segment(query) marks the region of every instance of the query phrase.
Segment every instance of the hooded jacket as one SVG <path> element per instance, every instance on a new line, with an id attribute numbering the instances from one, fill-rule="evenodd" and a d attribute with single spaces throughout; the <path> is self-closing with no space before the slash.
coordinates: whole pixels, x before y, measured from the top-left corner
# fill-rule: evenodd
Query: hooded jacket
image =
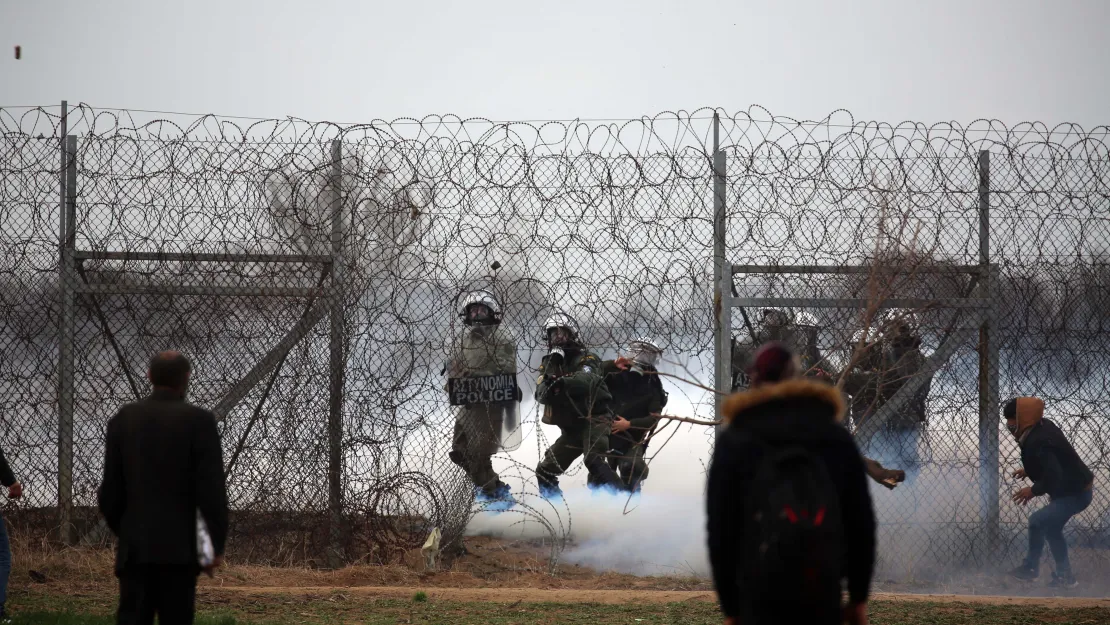
<path id="1" fill-rule="evenodd" d="M 836 487 L 841 508 L 845 550 L 842 577 L 847 578 L 850 598 L 854 603 L 864 602 L 868 596 L 875 555 L 875 520 L 863 460 L 850 435 L 839 423 L 844 418 L 845 403 L 837 389 L 825 383 L 804 379 L 793 379 L 783 382 L 759 386 L 727 397 L 722 410 L 726 426 L 717 440 L 709 472 L 707 494 L 708 538 L 712 573 L 723 611 L 729 616 L 740 617 L 759 601 L 745 594 L 739 574 L 745 499 L 764 452 L 761 441 L 774 445 L 798 444 L 823 460 Z M 839 587 L 829 592 L 839 606 Z"/>
<path id="2" fill-rule="evenodd" d="M 1016 400 L 1017 437 L 1021 451 L 1022 463 L 1028 477 L 1033 481 L 1032 492 L 1034 496 L 1048 495 L 1053 499 L 1081 493 L 1092 485 L 1094 476 L 1056 424 L 1044 418 L 1044 401 L 1035 397 L 1023 397 Z"/>

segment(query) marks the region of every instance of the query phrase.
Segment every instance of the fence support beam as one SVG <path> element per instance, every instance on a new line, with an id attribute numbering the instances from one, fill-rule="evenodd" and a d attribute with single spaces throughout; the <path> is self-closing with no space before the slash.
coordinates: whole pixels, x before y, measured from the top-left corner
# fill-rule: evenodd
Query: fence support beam
<path id="1" fill-rule="evenodd" d="M 75 542 L 75 528 L 73 516 L 73 459 L 74 389 L 74 357 L 76 286 L 76 270 L 74 257 L 76 217 L 76 190 L 77 174 L 76 170 L 77 136 L 65 135 L 63 143 L 63 168 L 61 173 L 64 187 L 62 207 L 60 241 L 60 272 L 61 316 L 59 326 L 58 408 L 58 486 L 59 538 L 64 544 L 71 545 Z"/>
<path id="2" fill-rule="evenodd" d="M 345 362 L 344 292 L 343 287 L 346 277 L 343 259 L 343 212 L 344 199 L 342 185 L 342 142 L 336 138 L 331 145 L 332 174 L 331 186 L 332 194 L 331 210 L 332 226 L 331 234 L 332 276 L 332 287 L 330 291 L 330 334 L 329 349 L 330 355 L 328 437 L 329 461 L 328 470 L 330 535 L 327 560 L 330 567 L 339 568 L 345 561 L 342 542 L 343 502 L 343 459 L 342 452 L 343 430 L 343 401 Z"/>
<path id="3" fill-rule="evenodd" d="M 734 297 L 726 296 L 731 306 L 756 308 L 767 307 L 851 308 L 862 309 L 872 306 L 880 309 L 899 308 L 906 308 L 918 310 L 927 309 L 985 309 L 989 307 L 989 300 L 977 298 L 949 298 L 927 299 L 910 298 L 906 299 L 898 298 L 885 299 L 877 303 L 865 298 L 775 297 Z"/>
<path id="4" fill-rule="evenodd" d="M 997 275 L 997 268 L 990 265 L 990 179 L 990 159 L 988 150 L 982 150 L 979 154 L 979 260 L 982 276 L 979 288 L 979 297 L 989 303 L 987 314 L 982 321 L 979 332 L 979 398 L 980 516 L 987 534 L 984 544 L 984 561 L 989 561 L 991 555 L 995 553 L 1000 543 L 999 480 L 999 435 L 1000 421 L 998 405 L 999 379 L 999 335 L 997 321 L 997 311 L 993 303 L 993 291 Z"/>
<path id="5" fill-rule="evenodd" d="M 722 407 L 725 396 L 731 389 L 731 306 L 727 305 L 727 298 L 731 297 L 731 288 L 732 270 L 726 259 L 727 227 L 726 200 L 726 155 L 720 149 L 719 136 L 720 116 L 715 112 L 713 130 L 714 251 L 714 281 L 713 302 L 714 324 L 714 388 L 719 392 L 714 395 L 715 420 L 722 420 Z M 721 429 L 719 425 L 714 431 L 718 435 Z"/>
<path id="6" fill-rule="evenodd" d="M 237 382 L 229 389 L 213 409 L 217 419 L 222 421 L 246 396 L 252 389 L 282 361 L 293 347 L 308 334 L 315 325 L 321 321 L 330 308 L 330 303 L 325 300 L 318 302 L 311 307 L 285 336 Z"/>

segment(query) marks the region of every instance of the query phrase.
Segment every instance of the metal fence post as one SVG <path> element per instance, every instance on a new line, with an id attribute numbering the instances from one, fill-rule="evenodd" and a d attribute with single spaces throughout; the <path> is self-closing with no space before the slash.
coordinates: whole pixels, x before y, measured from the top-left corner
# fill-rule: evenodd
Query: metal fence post
<path id="1" fill-rule="evenodd" d="M 979 242 L 980 288 L 981 296 L 991 302 L 979 329 L 979 405 L 980 515 L 986 534 L 984 553 L 987 559 L 997 556 L 1000 536 L 999 517 L 999 433 L 998 392 L 999 359 L 997 313 L 992 296 L 997 274 L 996 269 L 990 265 L 990 179 L 989 151 L 981 150 L 979 154 Z"/>
<path id="2" fill-rule="evenodd" d="M 76 213 L 76 170 L 77 136 L 65 135 L 63 142 L 63 195 L 60 240 L 60 278 L 61 316 L 59 326 L 58 402 L 58 483 L 59 539 L 66 544 L 73 544 L 75 540 L 75 530 L 73 514 L 73 437 L 74 403 L 74 337 L 75 333 L 76 275 L 74 254 Z"/>
<path id="3" fill-rule="evenodd" d="M 731 269 L 727 259 L 726 240 L 726 227 L 725 186 L 726 156 L 720 149 L 719 138 L 719 114 L 715 112 L 713 122 L 714 257 L 714 279 L 713 302 L 714 324 L 714 387 L 718 392 L 714 397 L 715 419 L 721 420 L 724 395 L 720 392 L 729 392 L 731 385 L 731 307 L 727 300 L 731 295 L 731 290 L 726 287 L 726 280 L 731 280 Z M 719 425 L 715 429 L 715 435 L 722 431 Z"/>
<path id="4" fill-rule="evenodd" d="M 343 264 L 343 231 L 342 148 L 341 140 L 337 139 L 331 143 L 332 177 L 331 183 L 332 195 L 330 208 L 332 221 L 331 240 L 332 267 L 329 350 L 330 354 L 328 439 L 329 453 L 328 481 L 329 485 L 329 511 L 330 527 L 327 559 L 329 567 L 338 568 L 343 565 L 345 559 L 342 546 L 343 498 L 342 488 L 343 468 L 342 443 L 343 439 L 343 408 L 345 356 L 344 301 L 343 287 L 345 276 Z"/>

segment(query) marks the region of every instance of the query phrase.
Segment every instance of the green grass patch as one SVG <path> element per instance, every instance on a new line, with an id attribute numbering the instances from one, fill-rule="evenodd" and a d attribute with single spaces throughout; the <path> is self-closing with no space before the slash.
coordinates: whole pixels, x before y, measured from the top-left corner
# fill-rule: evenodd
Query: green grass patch
<path id="1" fill-rule="evenodd" d="M 375 598 L 338 588 L 311 595 L 268 593 L 203 592 L 198 598 L 198 625 L 393 625 L 397 623 L 476 625 L 551 625 L 560 623 L 590 625 L 651 625 L 662 624 L 719 625 L 723 619 L 714 601 L 690 601 L 666 604 L 638 603 L 616 605 L 579 603 L 503 603 L 437 600 L 422 591 L 407 598 Z M 1053 607 L 920 602 L 876 601 L 871 604 L 870 619 L 876 625 L 1038 625 L 1042 623 L 1088 625 L 1110 623 L 1110 608 Z M 19 592 L 8 600 L 14 623 L 26 625 L 112 625 L 116 598 L 105 591 L 58 593 L 41 588 L 31 592 Z M 416 599 L 423 592 L 425 601 Z"/>

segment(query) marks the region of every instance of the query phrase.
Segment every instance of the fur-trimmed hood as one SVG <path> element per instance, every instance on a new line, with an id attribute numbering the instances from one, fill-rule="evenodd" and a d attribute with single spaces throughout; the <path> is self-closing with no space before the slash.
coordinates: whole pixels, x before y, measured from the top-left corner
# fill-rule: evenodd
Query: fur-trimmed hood
<path id="1" fill-rule="evenodd" d="M 835 387 L 827 383 L 800 378 L 777 383 L 763 385 L 744 391 L 735 393 L 727 397 L 722 408 L 723 418 L 726 423 L 758 413 L 807 404 L 816 411 L 827 412 L 837 424 L 843 420 L 846 412 L 846 404 L 840 391 Z"/>

